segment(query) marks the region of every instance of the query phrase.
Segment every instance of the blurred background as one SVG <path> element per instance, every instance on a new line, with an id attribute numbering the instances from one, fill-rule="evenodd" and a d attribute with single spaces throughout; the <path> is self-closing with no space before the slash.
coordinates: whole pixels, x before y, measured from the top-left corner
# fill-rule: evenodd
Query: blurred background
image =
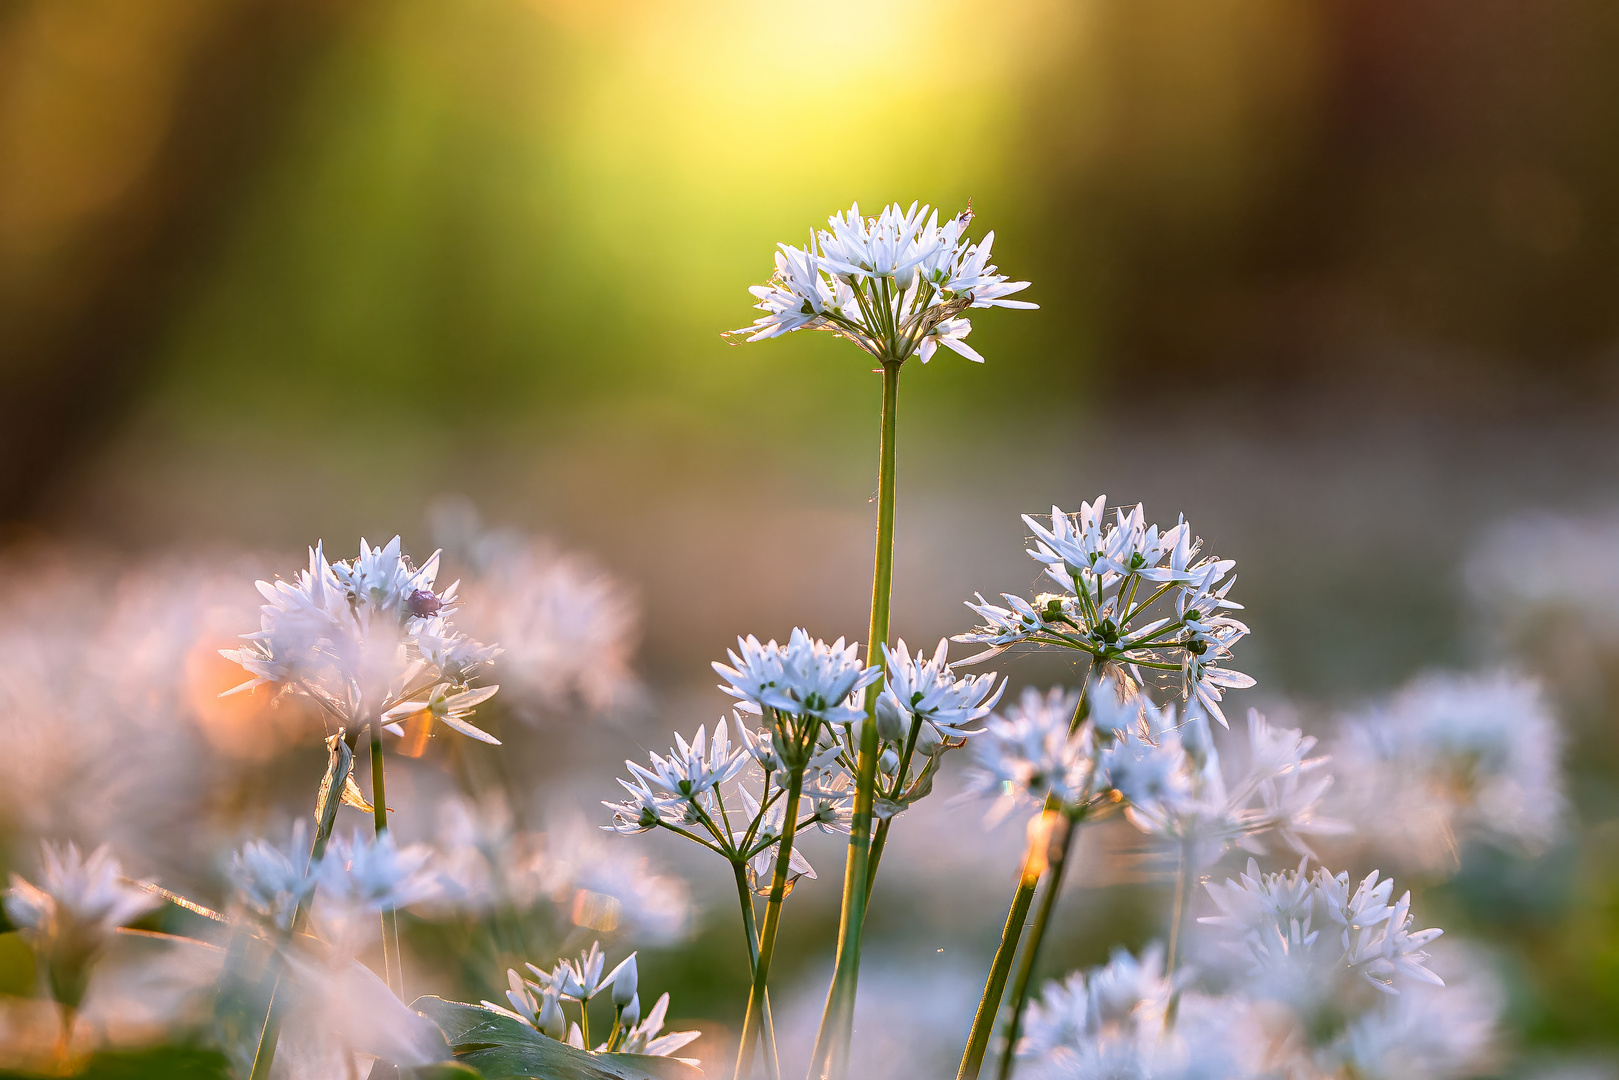
<path id="1" fill-rule="evenodd" d="M 0 0 L 0 582 L 10 598 L 3 725 L 45 760 L 120 759 L 120 789 L 66 764 L 5 796 L 6 858 L 27 870 L 39 834 L 116 840 L 130 868 L 220 898 L 219 843 L 300 812 L 323 755 L 293 710 L 214 702 L 233 676 L 211 652 L 255 625 L 253 578 L 293 572 L 318 538 L 336 555 L 395 535 L 501 591 L 491 552 L 530 551 L 518 569 L 594 612 L 592 652 L 504 713 L 511 753 L 470 766 L 437 746 L 415 763 L 423 799 L 495 775 L 519 819 L 602 818 L 618 763 L 722 713 L 708 666 L 738 633 L 865 634 L 879 381 L 848 345 L 820 334 L 730 348 L 777 241 L 798 242 L 835 209 L 921 199 L 952 213 L 969 200 L 1004 272 L 1030 280 L 1037 313 L 985 312 L 974 324 L 983 367 L 946 354 L 902 378 L 895 632 L 916 646 L 967 628 L 963 599 L 1032 585 L 1020 515 L 1105 494 L 1170 524 L 1183 511 L 1212 550 L 1238 561 L 1251 636 L 1237 660 L 1260 684 L 1242 700 L 1318 726 L 1426 671 L 1502 664 L 1543 678 L 1568 740 L 1568 828 L 1535 852 L 1487 850 L 1417 879 L 1432 922 L 1487 943 L 1507 999 L 1497 1074 L 1614 1076 L 1619 1053 L 1619 766 L 1612 689 L 1619 672 L 1619 134 L 1619 8 L 1589 0 L 1522 4 L 1441 0 L 954 3 L 688 4 L 630 0 Z M 863 1007 L 893 1006 L 926 966 L 939 1061 L 956 1055 L 1015 874 L 1017 825 L 979 837 L 977 809 L 936 806 L 902 829 L 872 919 L 893 952 L 873 959 Z M 608 838 L 661 874 L 690 877 L 690 909 L 643 964 L 643 983 L 672 990 L 677 1024 L 719 1033 L 704 1057 L 723 1058 L 746 992 L 724 878 L 657 837 Z M 1161 885 L 1077 870 L 1066 928 L 1042 965 L 1051 976 L 1157 934 Z M 838 848 L 809 851 L 824 877 L 795 894 L 783 974 L 813 1030 L 836 918 Z M 459 972 L 425 923 L 415 948 L 434 991 L 477 998 L 502 989 L 504 964 Z M 1017 688 L 1076 676 L 1029 656 L 1001 664 Z M 177 728 L 206 770 L 180 769 L 165 747 Z"/>

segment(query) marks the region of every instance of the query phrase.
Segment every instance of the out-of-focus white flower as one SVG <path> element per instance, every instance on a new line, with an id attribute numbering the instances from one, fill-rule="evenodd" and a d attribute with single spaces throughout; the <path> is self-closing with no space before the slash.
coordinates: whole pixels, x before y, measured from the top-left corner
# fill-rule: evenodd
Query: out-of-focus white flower
<path id="1" fill-rule="evenodd" d="M 902 638 L 896 650 L 890 650 L 885 642 L 882 647 L 886 662 L 886 684 L 882 695 L 896 712 L 908 719 L 904 726 L 908 731 L 910 719 L 919 720 L 945 735 L 961 737 L 976 733 L 965 726 L 990 714 L 1005 689 L 1005 679 L 997 686 L 995 672 L 956 679 L 947 660 L 948 640 L 941 638 L 933 657 L 929 659 L 920 651 L 912 658 Z M 904 735 L 894 738 L 885 734 L 893 742 L 903 741 Z"/>
<path id="2" fill-rule="evenodd" d="M 648 859 L 606 839 L 578 815 L 566 815 L 548 822 L 541 868 L 545 889 L 574 924 L 604 933 L 619 930 L 647 942 L 668 943 L 682 938 L 692 927 L 692 902 L 688 886 L 681 878 L 655 873 Z"/>
<path id="3" fill-rule="evenodd" d="M 369 840 L 356 833 L 350 838 L 333 836 L 320 865 L 314 911 L 315 922 L 336 957 L 352 956 L 370 942 L 379 927 L 375 915 L 388 908 L 398 909 L 435 898 L 442 888 L 438 878 L 428 869 L 433 850 L 420 843 L 398 848 L 389 831 Z"/>
<path id="4" fill-rule="evenodd" d="M 309 551 L 309 567 L 291 581 L 257 582 L 267 603 L 261 607 L 261 630 L 243 636 L 244 647 L 222 651 L 254 677 L 236 688 L 237 692 L 267 684 L 309 696 L 348 728 L 387 716 L 398 719 L 415 709 L 485 741 L 496 741 L 467 722 L 466 715 L 490 690 L 470 691 L 464 683 L 496 653 L 456 632 L 445 618 L 454 610 L 457 585 L 433 592 L 439 561 L 437 552 L 419 568 L 410 564 L 397 537 L 381 548 L 363 541 L 355 559 L 331 563 L 319 545 Z"/>
<path id="5" fill-rule="evenodd" d="M 1567 810 L 1560 764 L 1563 736 L 1538 681 L 1500 670 L 1471 676 L 1430 675 L 1419 678 L 1388 701 L 1343 718 L 1330 748 L 1340 780 L 1333 793 L 1333 812 L 1358 824 L 1358 835 L 1383 858 L 1406 868 L 1432 871 L 1456 868 L 1460 843 L 1474 838 L 1537 851 L 1558 837 Z"/>
<path id="6" fill-rule="evenodd" d="M 310 840 L 307 820 L 300 818 L 294 824 L 288 844 L 279 848 L 266 840 L 251 840 L 231 857 L 229 875 L 244 906 L 282 930 L 290 929 L 297 906 L 312 894 L 317 880 L 314 872 L 319 868 L 310 865 Z"/>
<path id="7" fill-rule="evenodd" d="M 1033 688 L 1026 688 L 1019 702 L 988 720 L 981 735 L 970 742 L 971 762 L 967 776 L 967 793 L 998 797 L 990 812 L 990 821 L 998 821 L 1017 806 L 1039 806 L 1050 794 L 1075 809 L 1093 795 L 1096 755 L 1094 731 L 1087 723 L 1069 732 L 1080 702 L 1079 695 L 1056 686 L 1043 695 Z"/>
<path id="8" fill-rule="evenodd" d="M 1275 729 L 1258 712 L 1249 710 L 1247 767 L 1227 778 L 1205 717 L 1195 715 L 1179 725 L 1172 705 L 1159 710 L 1143 700 L 1140 721 L 1100 754 L 1099 770 L 1127 802 L 1126 817 L 1144 833 L 1178 842 L 1196 867 L 1210 865 L 1232 846 L 1263 853 L 1262 838 L 1272 834 L 1297 852 L 1312 854 L 1312 838 L 1346 833 L 1349 826 L 1320 812 L 1322 801 L 1333 781 L 1325 757 L 1308 757 L 1316 741 L 1295 729 Z"/>
<path id="9" fill-rule="evenodd" d="M 1238 998 L 1207 996 L 1183 990 L 1185 972 L 1173 978 L 1165 974 L 1163 947 L 1152 943 L 1137 958 L 1117 949 L 1106 965 L 1047 983 L 1040 998 L 1029 1002 L 1018 1047 L 1019 1075 L 1046 1080 L 1110 1080 L 1127 1077 L 1142 1080 L 1222 1080 L 1269 1075 L 1264 1034 L 1250 1017 L 1246 1002 Z M 1168 1022 L 1173 1000 L 1175 1020 Z"/>
<path id="10" fill-rule="evenodd" d="M 1053 506 L 1049 528 L 1031 515 L 1023 518 L 1036 540 L 1029 553 L 1064 591 L 1036 596 L 1033 603 L 1005 593 L 1006 608 L 988 602 L 981 596 L 966 605 L 978 615 L 982 624 L 955 640 L 986 645 L 990 648 L 962 663 L 977 662 L 1019 643 L 1063 648 L 1088 654 L 1103 667 L 1129 673 L 1137 684 L 1145 682 L 1141 671 L 1179 670 L 1186 716 L 1205 716 L 1226 725 L 1221 705 L 1225 690 L 1252 686 L 1252 678 L 1227 667 L 1233 646 L 1249 632 L 1244 624 L 1224 613 L 1241 606 L 1229 599 L 1234 561 L 1199 556 L 1200 544 L 1184 520 L 1164 532 L 1146 523 L 1142 509 L 1116 510 L 1110 522 L 1105 515 L 1106 497 L 1099 497 L 1072 516 Z"/>
<path id="11" fill-rule="evenodd" d="M 781 243 L 775 258 L 776 269 L 769 284 L 750 288 L 764 314 L 750 326 L 728 334 L 754 342 L 802 329 L 827 330 L 846 337 L 879 359 L 897 363 L 917 354 L 925 364 L 941 344 L 978 363 L 984 359 L 963 341 L 972 328 L 963 313 L 973 307 L 1033 308 L 1038 305 L 1007 298 L 1029 284 L 1012 281 L 990 262 L 994 233 L 975 245 L 963 237 L 972 216 L 970 210 L 939 224 L 937 213 L 914 202 L 908 210 L 894 203 L 872 218 L 862 217 L 857 205 L 829 219 L 829 229 L 812 235 L 805 249 Z"/>
<path id="12" fill-rule="evenodd" d="M 231 782 L 233 761 L 262 759 L 314 731 L 308 711 L 241 696 L 219 699 L 241 672 L 214 652 L 254 616 L 255 607 L 240 585 L 254 564 L 239 557 L 228 561 L 198 557 L 127 563 L 88 552 L 43 547 L 13 549 L 0 558 L 0 576 L 7 594 L 7 618 L 0 626 L 0 800 L 0 819 L 16 847 L 54 836 L 91 837 L 169 876 L 192 877 L 212 869 L 214 785 Z"/>
<path id="13" fill-rule="evenodd" d="M 1447 974 L 1444 987 L 1416 984 L 1405 988 L 1399 995 L 1383 996 L 1372 1008 L 1351 1019 L 1339 1035 L 1315 1051 L 1317 1065 L 1323 1072 L 1340 1075 L 1347 1070 L 1368 1080 L 1403 1080 L 1409 1076 L 1446 1080 L 1453 1077 L 1487 1075 L 1493 1071 L 1498 1022 L 1506 1000 L 1499 978 L 1478 958 L 1462 950 L 1448 950 L 1444 956 Z"/>
<path id="14" fill-rule="evenodd" d="M 85 857 L 72 842 L 61 847 L 45 841 L 41 846 L 41 875 L 37 885 L 14 873 L 4 897 L 4 910 L 13 925 L 27 932 L 36 947 L 52 956 L 88 958 L 101 948 L 111 934 L 162 903 L 157 895 L 124 878 L 121 864 L 105 844 Z"/>
<path id="15" fill-rule="evenodd" d="M 1342 1010 L 1363 996 L 1356 991 L 1368 987 L 1383 994 L 1396 994 L 1414 982 L 1442 986 L 1444 982 L 1425 965 L 1431 956 L 1424 947 L 1443 933 L 1440 929 L 1413 930 L 1409 892 L 1391 904 L 1393 879 L 1381 879 L 1375 871 L 1352 888 L 1347 872 L 1334 876 L 1322 869 L 1306 875 L 1304 861 L 1297 870 L 1263 875 L 1253 859 L 1241 878 L 1206 886 L 1220 913 L 1198 921 L 1224 930 L 1226 944 L 1244 967 L 1248 994 L 1279 1000 L 1308 1018 L 1324 1006 Z"/>
<path id="16" fill-rule="evenodd" d="M 639 634 L 640 609 L 632 590 L 585 556 L 559 550 L 550 543 L 509 530 L 484 530 L 474 508 L 463 500 L 451 500 L 434 508 L 446 548 L 463 553 L 469 566 L 460 594 L 463 605 L 457 617 L 474 636 L 501 643 L 502 701 L 528 723 L 579 703 L 592 712 L 607 713 L 638 703 L 644 694 L 631 666 Z"/>

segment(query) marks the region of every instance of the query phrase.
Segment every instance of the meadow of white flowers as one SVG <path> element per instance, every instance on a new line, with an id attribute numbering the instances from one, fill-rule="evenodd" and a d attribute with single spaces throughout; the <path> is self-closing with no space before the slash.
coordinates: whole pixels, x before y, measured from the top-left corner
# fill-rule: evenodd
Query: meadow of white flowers
<path id="1" fill-rule="evenodd" d="M 1471 844 L 1532 853 L 1555 845 L 1567 825 L 1560 726 L 1542 684 L 1517 669 L 1425 676 L 1308 734 L 1228 700 L 1247 687 L 1235 561 L 1212 554 L 1187 521 L 1096 500 L 1023 518 L 1044 592 L 968 598 L 960 634 L 916 650 L 890 629 L 900 369 L 944 349 L 983 362 L 967 341 L 976 309 L 1032 307 L 990 261 L 994 233 L 969 240 L 972 217 L 892 205 L 870 218 L 851 206 L 800 247 L 781 245 L 745 342 L 816 329 L 853 341 L 881 372 L 882 414 L 871 623 L 865 642 L 826 641 L 799 627 L 780 642 L 744 633 L 712 663 L 724 709 L 598 785 L 607 810 L 532 822 L 524 795 L 551 777 L 490 771 L 504 739 L 561 712 L 593 721 L 651 699 L 631 669 L 638 617 L 632 592 L 589 562 L 533 539 L 446 517 L 467 575 L 446 584 L 439 553 L 415 563 L 396 539 L 338 558 L 318 543 L 295 575 L 260 580 L 257 612 L 247 600 L 252 564 L 103 566 L 45 560 L 0 630 L 0 812 L 9 834 L 40 840 L 5 893 L 4 916 L 31 952 L 34 995 L 0 1013 L 0 1066 L 68 1076 L 110 1048 L 163 1046 L 174 1074 L 252 1077 L 593 1078 L 928 1076 L 949 1056 L 960 1080 L 976 1078 L 1454 1078 L 1489 1074 L 1498 1066 L 1504 986 L 1482 950 L 1445 937 L 1390 873 L 1432 882 L 1456 872 Z M 1021 851 L 994 957 L 971 978 L 978 1005 L 956 1030 L 933 1024 L 927 987 L 861 963 L 881 953 L 867 909 L 905 900 L 874 886 L 906 828 L 933 829 L 941 846 L 997 826 Z M 656 831 L 702 849 L 745 945 L 747 1003 L 719 1060 L 690 1057 L 700 1032 L 669 1030 L 670 994 L 642 985 L 636 951 L 687 936 L 695 920 L 689 884 L 653 868 L 637 835 Z M 1036 977 L 1091 831 L 1127 832 L 1164 913 L 1157 940 L 1041 986 Z M 772 969 L 801 884 L 842 890 L 824 1002 L 787 1017 Z M 296 821 L 221 810 L 222 804 L 275 804 L 259 771 L 268 746 L 313 749 Z M 1071 660 L 1071 685 L 1017 687 L 984 666 L 1005 653 L 1040 650 Z M 1552 578 L 1491 569 L 1518 549 L 1504 539 L 1480 547 L 1472 579 L 1587 604 Z M 454 1002 L 418 984 L 410 942 L 427 943 L 491 1000 Z M 843 866 L 812 866 L 801 843 L 810 831 L 843 837 Z M 222 904 L 197 891 L 196 852 L 208 852 L 232 889 Z M 424 784 L 407 763 L 442 747 L 454 784 Z M 904 1029 L 900 1052 L 879 1059 L 872 1038 Z M 401 840 L 399 814 L 432 823 Z M 165 872 L 132 879 L 121 859 Z M 957 794 L 934 795 L 949 770 Z"/>

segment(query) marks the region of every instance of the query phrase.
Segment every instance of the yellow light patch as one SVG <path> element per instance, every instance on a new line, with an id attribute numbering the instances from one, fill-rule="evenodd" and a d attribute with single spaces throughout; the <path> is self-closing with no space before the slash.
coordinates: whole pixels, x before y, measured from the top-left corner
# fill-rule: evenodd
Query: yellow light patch
<path id="1" fill-rule="evenodd" d="M 578 889 L 574 897 L 571 915 L 573 924 L 603 933 L 615 930 L 619 925 L 622 906 L 619 900 L 613 896 L 584 889 Z"/>

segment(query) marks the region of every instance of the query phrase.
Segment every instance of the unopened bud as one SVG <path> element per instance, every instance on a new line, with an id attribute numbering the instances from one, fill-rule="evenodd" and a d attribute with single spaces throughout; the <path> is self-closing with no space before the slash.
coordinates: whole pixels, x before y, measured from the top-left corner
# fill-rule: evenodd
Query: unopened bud
<path id="1" fill-rule="evenodd" d="M 891 694 L 886 692 L 878 697 L 876 708 L 876 720 L 878 732 L 882 739 L 891 743 L 901 743 L 908 736 L 909 717 L 902 713 Z"/>
<path id="2" fill-rule="evenodd" d="M 614 1004 L 622 1008 L 637 997 L 638 975 L 636 954 L 632 953 L 617 969 L 613 980 L 612 993 Z"/>
<path id="3" fill-rule="evenodd" d="M 627 1028 L 631 1028 L 639 1023 L 641 1009 L 638 995 L 632 995 L 631 999 L 628 1004 L 624 1005 L 621 1012 L 621 1022 Z"/>
<path id="4" fill-rule="evenodd" d="M 543 1002 L 538 1017 L 537 1027 L 544 1034 L 561 1042 L 567 1035 L 567 1022 L 555 992 L 548 991 L 543 994 Z"/>
<path id="5" fill-rule="evenodd" d="M 916 743 L 916 751 L 925 756 L 930 757 L 937 754 L 943 742 L 943 738 L 939 731 L 930 723 L 924 721 L 920 727 Z"/>

